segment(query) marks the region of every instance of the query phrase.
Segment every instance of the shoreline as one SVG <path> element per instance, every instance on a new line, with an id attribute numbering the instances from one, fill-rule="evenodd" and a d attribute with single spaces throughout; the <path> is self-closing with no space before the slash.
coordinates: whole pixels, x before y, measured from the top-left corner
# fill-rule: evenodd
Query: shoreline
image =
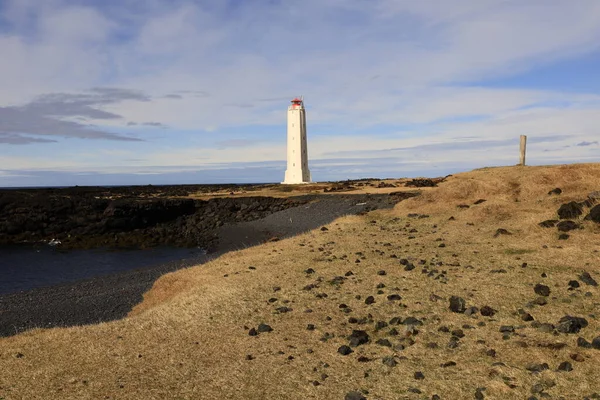
<path id="1" fill-rule="evenodd" d="M 203 264 L 228 252 L 258 245 L 274 238 L 282 239 L 300 234 L 327 224 L 344 215 L 357 214 L 378 209 L 392 208 L 399 201 L 418 194 L 405 191 L 404 195 L 358 194 L 338 195 L 334 197 L 324 196 L 309 203 L 275 212 L 257 220 L 223 225 L 217 230 L 218 242 L 216 249 L 203 257 L 177 261 L 153 267 L 133 270 L 19 292 L 0 295 L 0 337 L 8 337 L 31 329 L 73 326 L 105 322 L 124 318 L 134 306 L 142 301 L 144 293 L 149 290 L 157 279 L 164 274 L 180 269 Z"/>

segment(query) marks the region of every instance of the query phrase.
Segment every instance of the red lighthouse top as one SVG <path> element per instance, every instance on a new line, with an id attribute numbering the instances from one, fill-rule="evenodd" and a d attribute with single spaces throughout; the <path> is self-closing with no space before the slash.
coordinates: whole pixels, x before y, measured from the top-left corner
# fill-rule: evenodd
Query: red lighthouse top
<path id="1" fill-rule="evenodd" d="M 301 106 L 303 102 L 303 100 L 296 97 L 292 101 L 291 99 L 292 107 L 292 108 L 296 108 Z"/>

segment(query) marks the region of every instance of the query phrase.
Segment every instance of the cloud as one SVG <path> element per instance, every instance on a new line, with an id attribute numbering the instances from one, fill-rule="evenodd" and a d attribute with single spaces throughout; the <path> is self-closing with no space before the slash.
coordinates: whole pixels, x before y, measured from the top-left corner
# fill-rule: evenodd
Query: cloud
<path id="1" fill-rule="evenodd" d="M 584 141 L 579 143 L 575 146 L 585 147 L 586 146 L 597 145 L 600 143 L 597 141 L 590 142 L 586 141 Z"/>
<path id="2" fill-rule="evenodd" d="M 306 96 L 310 160 L 346 160 L 352 153 L 372 164 L 387 151 L 411 152 L 403 149 L 419 149 L 419 164 L 459 161 L 474 151 L 478 162 L 507 162 L 514 157 L 512 143 L 521 133 L 529 136 L 532 156 L 572 159 L 585 155 L 584 146 L 563 147 L 575 143 L 595 143 L 600 122 L 600 93 L 590 88 L 587 93 L 565 92 L 550 84 L 538 90 L 516 85 L 501 87 L 488 82 L 600 51 L 600 4 L 595 0 L 531 0 L 526 2 L 494 0 L 440 2 L 436 0 L 306 0 L 299 2 L 260 0 L 252 2 L 212 2 L 189 0 L 132 0 L 97 2 L 66 0 L 0 0 L 0 131 L 5 142 L 30 143 L 17 148 L 43 148 L 44 142 L 74 137 L 104 139 L 93 144 L 100 148 L 117 139 L 120 147 L 140 138 L 125 131 L 129 125 L 135 133 L 148 122 L 165 128 L 170 140 L 159 140 L 158 130 L 146 129 L 144 145 L 137 149 L 145 161 L 163 167 L 170 165 L 200 166 L 215 162 L 281 160 L 285 155 L 285 113 L 291 97 Z M 65 145 L 62 157 L 76 166 L 89 167 L 89 161 L 76 158 L 77 152 Z M 544 156 L 535 138 L 563 137 L 543 144 L 550 151 Z M 124 159 L 96 160 L 95 169 Z M 267 136 L 264 131 L 275 126 L 283 134 Z M 30 164 L 41 165 L 38 158 L 23 156 Z M 239 137 L 253 137 L 263 142 L 246 143 Z M 290 45 L 290 39 L 301 32 L 302 40 Z M 570 71 L 564 71 L 564 81 L 575 75 Z M 0 148 L 0 159 L 7 159 Z"/>
<path id="3" fill-rule="evenodd" d="M 24 135 L 12 134 L 4 133 L 0 132 L 0 143 L 9 144 L 16 144 L 16 145 L 20 144 L 41 143 L 52 143 L 56 142 L 56 140 L 37 138 Z"/>
<path id="4" fill-rule="evenodd" d="M 9 144 L 45 143 L 57 141 L 52 139 L 32 138 L 31 135 L 38 136 L 50 136 L 66 138 L 95 139 L 130 141 L 140 141 L 141 139 L 128 135 L 113 133 L 93 128 L 89 125 L 77 121 L 120 120 L 121 116 L 112 112 L 102 110 L 101 107 L 127 100 L 142 102 L 148 101 L 151 99 L 139 91 L 115 88 L 94 88 L 85 93 L 74 94 L 68 93 L 60 93 L 46 94 L 39 96 L 27 104 L 18 106 L 0 107 L 0 141 Z"/>

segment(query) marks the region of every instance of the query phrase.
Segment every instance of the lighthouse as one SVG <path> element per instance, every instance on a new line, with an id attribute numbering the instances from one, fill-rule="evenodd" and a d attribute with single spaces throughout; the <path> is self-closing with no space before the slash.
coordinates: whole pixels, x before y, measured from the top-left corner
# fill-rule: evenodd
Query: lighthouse
<path id="1" fill-rule="evenodd" d="M 283 184 L 296 184 L 309 183 L 311 180 L 311 175 L 308 166 L 307 141 L 306 132 L 306 117 L 304 105 L 302 98 L 294 98 L 288 108 L 287 119 L 287 167 Z"/>

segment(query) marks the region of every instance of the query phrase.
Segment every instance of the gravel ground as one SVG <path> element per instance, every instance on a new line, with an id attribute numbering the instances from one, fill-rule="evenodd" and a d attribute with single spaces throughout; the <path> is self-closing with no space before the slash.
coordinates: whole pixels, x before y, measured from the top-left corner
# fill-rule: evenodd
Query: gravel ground
<path id="1" fill-rule="evenodd" d="M 284 238 L 314 229 L 326 224 L 343 215 L 354 214 L 375 209 L 390 208 L 402 198 L 386 195 L 338 195 L 304 196 L 310 203 L 275 213 L 259 220 L 224 226 L 218 230 L 219 245 L 215 252 L 203 258 L 186 260 L 156 267 L 136 270 L 64 284 L 4 295 L 0 296 L 0 336 L 9 336 L 37 327 L 73 326 L 113 320 L 125 317 L 132 308 L 142 300 L 143 294 L 151 288 L 156 279 L 166 273 L 205 262 L 226 252 L 259 244 L 273 237 Z"/>

